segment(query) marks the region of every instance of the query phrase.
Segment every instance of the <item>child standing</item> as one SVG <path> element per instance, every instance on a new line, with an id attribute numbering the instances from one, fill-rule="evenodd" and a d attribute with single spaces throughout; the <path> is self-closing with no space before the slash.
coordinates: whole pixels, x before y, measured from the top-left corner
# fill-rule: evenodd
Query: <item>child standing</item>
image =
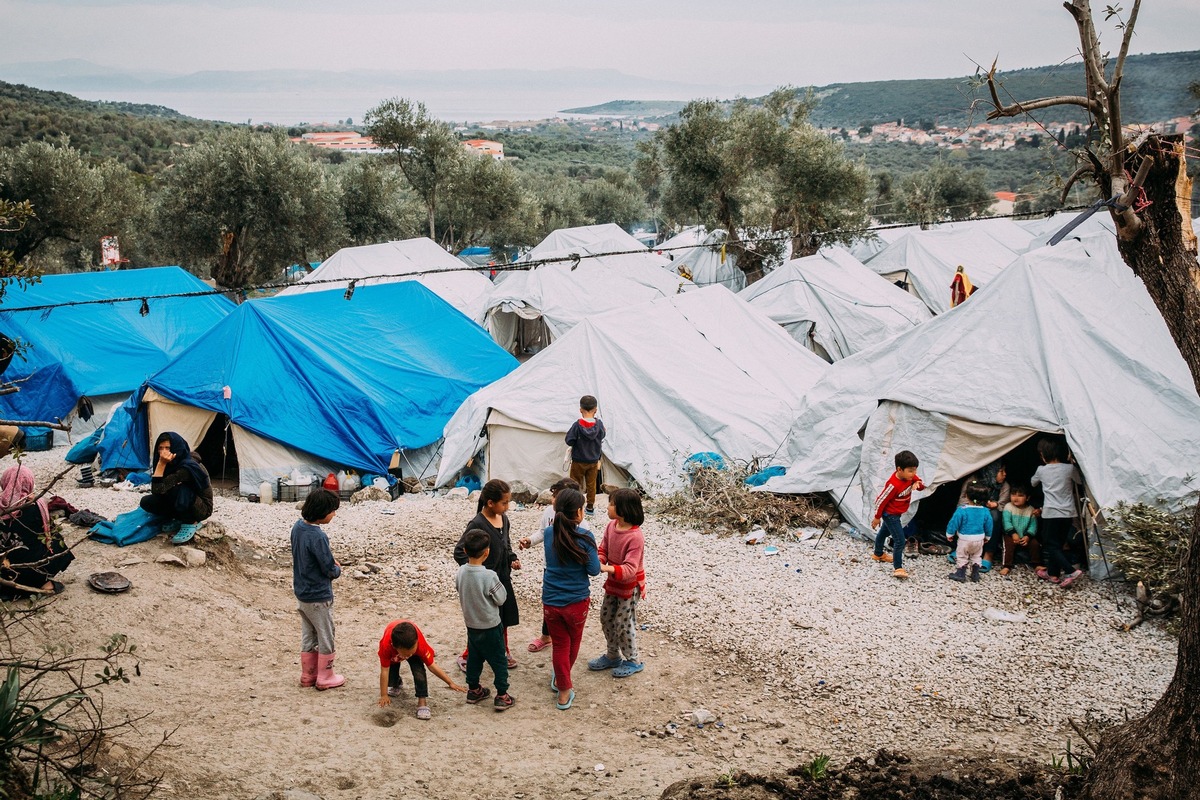
<path id="1" fill-rule="evenodd" d="M 566 443 L 571 449 L 570 477 L 580 485 L 586 496 L 586 514 L 593 514 L 597 489 L 597 481 L 602 451 L 602 443 L 605 437 L 605 428 L 602 420 L 597 418 L 598 401 L 594 396 L 586 395 L 580 398 L 580 417 L 567 432 L 565 439 Z"/>
<path id="2" fill-rule="evenodd" d="M 1035 566 L 1040 564 L 1040 548 L 1036 538 L 1037 528 L 1037 517 L 1034 510 L 1029 504 L 1029 489 L 1021 484 L 1011 488 L 1009 502 L 1003 507 L 1002 520 L 1004 536 L 1003 549 L 1003 564 L 1000 575 L 1007 575 L 1013 567 L 1016 550 L 1023 547 L 1028 547 L 1031 560 Z"/>
<path id="3" fill-rule="evenodd" d="M 1043 463 L 1035 472 L 1031 480 L 1031 485 L 1043 487 L 1044 501 L 1041 518 L 1042 555 L 1046 566 L 1036 572 L 1039 578 L 1056 583 L 1063 588 L 1067 588 L 1082 575 L 1082 571 L 1075 569 L 1063 551 L 1070 535 L 1075 514 L 1074 486 L 1082 483 L 1082 478 L 1074 463 L 1063 463 L 1064 459 L 1070 459 L 1065 444 L 1044 439 L 1038 443 L 1038 450 Z"/>
<path id="4" fill-rule="evenodd" d="M 385 630 L 379 644 L 378 653 L 381 665 L 379 706 L 384 707 L 391 704 L 390 698 L 400 695 L 402 684 L 400 664 L 407 661 L 411 671 L 417 702 L 416 718 L 423 720 L 431 720 L 431 712 L 428 706 L 428 688 L 426 667 L 454 691 L 465 692 L 466 688 L 457 684 L 436 665 L 434 651 L 416 625 L 408 620 L 397 620 L 390 623 Z"/>
<path id="5" fill-rule="evenodd" d="M 301 686 L 324 690 L 342 686 L 346 679 L 333 671 L 335 657 L 332 580 L 340 576 L 342 570 L 332 555 L 328 538 L 320 526 L 332 521 L 340 504 L 338 494 L 321 488 L 308 495 L 302 507 L 302 518 L 294 524 L 290 536 L 293 561 L 293 585 L 302 625 L 301 650 Z"/>
<path id="6" fill-rule="evenodd" d="M 556 514 L 553 524 L 544 540 L 545 564 L 542 595 L 544 620 L 553 638 L 553 676 L 550 687 L 558 693 L 557 709 L 564 710 L 570 709 L 575 698 L 571 674 L 579 650 L 590 602 L 590 578 L 601 573 L 601 566 L 594 537 L 580 526 L 584 516 L 584 496 L 578 490 L 564 489 L 558 495 L 555 505 Z"/>
<path id="7" fill-rule="evenodd" d="M 489 536 L 485 531 L 476 529 L 465 534 L 463 545 L 469 562 L 461 565 L 456 576 L 456 585 L 467 630 L 468 652 L 466 671 L 468 686 L 466 702 L 475 705 L 490 696 L 490 691 L 479 684 L 483 663 L 487 662 L 492 668 L 496 693 L 493 705 L 496 712 L 503 712 L 512 706 L 516 700 L 508 693 L 508 667 L 505 653 L 504 630 L 501 620 L 501 608 L 510 596 L 496 574 L 484 566 L 490 550 Z"/>
<path id="8" fill-rule="evenodd" d="M 968 487 L 968 504 L 957 509 L 947 525 L 946 536 L 948 540 L 953 540 L 954 536 L 958 535 L 956 570 L 948 575 L 950 579 L 961 583 L 967 581 L 967 567 L 970 566 L 970 581 L 979 582 L 983 549 L 993 532 L 993 521 L 990 509 L 986 507 L 990 492 L 989 488 L 980 484 Z"/>
<path id="9" fill-rule="evenodd" d="M 550 488 L 551 496 L 551 503 L 544 510 L 537 530 L 532 534 L 519 540 L 518 545 L 519 549 L 527 549 L 533 545 L 540 544 L 544 541 L 547 529 L 553 524 L 556 515 L 555 503 L 560 491 L 564 489 L 572 489 L 579 492 L 581 488 L 576 481 L 569 478 L 562 478 L 554 483 Z M 543 619 L 541 635 L 531 640 L 527 647 L 530 652 L 539 652 L 551 645 L 551 638 L 546 624 Z M 581 522 L 578 527 L 582 530 L 587 531 L 587 526 Z"/>
<path id="10" fill-rule="evenodd" d="M 642 671 L 644 664 L 639 661 L 636 640 L 636 607 L 645 593 L 644 552 L 644 536 L 640 528 L 645 519 L 640 497 L 633 489 L 617 489 L 609 496 L 608 515 L 610 520 L 598 549 L 601 571 L 610 575 L 604 584 L 605 594 L 601 610 L 601 620 L 607 646 L 606 653 L 588 662 L 589 670 L 598 671 L 612 668 L 614 678 L 627 677 Z"/>
<path id="11" fill-rule="evenodd" d="M 893 566 L 893 576 L 899 579 L 906 579 L 910 576 L 903 568 L 903 559 L 905 547 L 905 533 L 899 517 L 909 509 L 913 489 L 923 490 L 926 486 L 916 473 L 919 463 L 918 457 L 909 450 L 897 452 L 894 460 L 895 470 L 876 499 L 871 529 L 878 529 L 872 559 L 878 562 L 891 562 Z M 883 546 L 889 534 L 892 538 L 893 553 L 890 559 L 883 554 Z"/>
<path id="12" fill-rule="evenodd" d="M 465 546 L 466 537 L 474 530 L 482 530 L 489 538 L 489 556 L 483 565 L 495 573 L 506 591 L 506 599 L 500 611 L 508 668 L 513 669 L 519 666 L 508 651 L 508 628 L 519 624 L 519 611 L 511 581 L 511 570 L 522 568 L 518 557 L 512 550 L 510 536 L 510 524 L 507 513 L 511 500 L 510 486 L 504 481 L 494 478 L 483 485 L 478 500 L 476 516 L 470 521 L 454 550 L 454 557 L 459 566 L 469 561 Z M 469 646 L 460 656 L 457 662 L 460 669 L 466 672 Z"/>

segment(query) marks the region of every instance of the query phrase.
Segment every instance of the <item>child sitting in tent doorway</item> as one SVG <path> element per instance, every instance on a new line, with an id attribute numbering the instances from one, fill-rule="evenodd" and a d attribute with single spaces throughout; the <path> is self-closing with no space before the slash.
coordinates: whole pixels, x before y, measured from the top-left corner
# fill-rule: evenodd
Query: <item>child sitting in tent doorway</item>
<path id="1" fill-rule="evenodd" d="M 171 543 L 182 544 L 192 540 L 203 521 L 212 515 L 214 506 L 212 485 L 207 471 L 182 436 L 174 432 L 163 432 L 156 439 L 150 492 L 139 501 L 143 510 L 167 520 L 162 526 L 163 532 L 174 533 Z"/>

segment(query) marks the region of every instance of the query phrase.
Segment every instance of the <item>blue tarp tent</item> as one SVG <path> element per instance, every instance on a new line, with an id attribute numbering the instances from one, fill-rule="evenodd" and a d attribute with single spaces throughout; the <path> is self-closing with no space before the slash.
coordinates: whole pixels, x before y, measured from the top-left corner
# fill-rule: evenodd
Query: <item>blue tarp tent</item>
<path id="1" fill-rule="evenodd" d="M 178 267 L 43 276 L 41 282 L 26 287 L 10 284 L 0 304 L 0 332 L 29 346 L 27 351 L 15 357 L 2 379 L 19 382 L 19 393 L 0 396 L 0 415 L 15 419 L 52 420 L 69 417 L 80 397 L 109 398 L 109 406 L 130 393 L 235 307 L 228 299 L 218 296 L 148 299 L 146 316 L 141 314 L 142 298 L 173 294 L 210 291 L 210 287 Z M 136 298 L 122 302 L 78 305 L 39 310 L 21 310 L 44 305 L 109 299 Z M 108 409 L 97 403 L 96 411 L 100 423 Z"/>
<path id="2" fill-rule="evenodd" d="M 244 491 L 255 491 L 260 480 L 273 480 L 296 467 L 332 465 L 383 474 L 395 449 L 408 452 L 439 443 L 444 426 L 466 397 L 510 372 L 518 365 L 482 328 L 416 281 L 359 287 L 348 302 L 340 291 L 304 293 L 244 303 L 149 380 L 138 412 L 149 432 L 148 442 L 163 430 L 176 430 L 195 445 L 219 413 L 230 420 Z M 116 451 L 132 439 L 113 430 L 102 447 L 104 466 L 115 466 Z"/>

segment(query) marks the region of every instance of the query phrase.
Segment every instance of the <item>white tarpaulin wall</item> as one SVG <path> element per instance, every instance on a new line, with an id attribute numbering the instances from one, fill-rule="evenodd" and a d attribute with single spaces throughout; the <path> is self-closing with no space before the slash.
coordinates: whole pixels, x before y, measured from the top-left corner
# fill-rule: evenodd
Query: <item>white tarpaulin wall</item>
<path id="1" fill-rule="evenodd" d="M 735 293 L 746 287 L 746 274 L 738 267 L 732 254 L 722 255 L 721 245 L 726 239 L 726 231 L 718 230 L 708 233 L 703 226 L 692 226 L 654 248 L 671 260 L 670 268 L 682 275 L 688 276 L 698 286 L 721 284 Z M 691 249 L 673 249 L 689 245 Z"/>
<path id="2" fill-rule="evenodd" d="M 739 293 L 740 297 L 778 323 L 797 341 L 829 361 L 839 360 L 912 328 L 932 318 L 932 314 L 920 300 L 872 272 L 842 248 L 828 247 L 811 256 L 789 261 Z"/>
<path id="3" fill-rule="evenodd" d="M 518 263 L 543 259 L 559 251 L 576 249 L 582 247 L 590 247 L 589 252 L 621 252 L 633 250 L 649 251 L 646 246 L 615 223 L 602 224 L 559 229 L 548 234 L 544 240 L 517 259 Z M 596 245 L 605 245 L 598 249 Z"/>
<path id="4" fill-rule="evenodd" d="M 564 442 L 565 432 L 544 430 L 511 418 L 499 411 L 494 410 L 488 415 L 485 463 L 488 479 L 522 480 L 536 487 L 547 487 L 568 474 L 567 448 Z M 601 469 L 604 483 L 627 487 L 630 483 L 629 476 L 606 457 L 602 457 Z"/>
<path id="5" fill-rule="evenodd" d="M 519 349 L 518 328 L 519 320 L 541 320 L 551 343 L 584 319 L 606 311 L 625 308 L 668 296 L 693 287 L 692 283 L 671 271 L 667 259 L 649 252 L 626 255 L 583 258 L 577 262 L 568 256 L 592 252 L 588 247 L 577 247 L 569 250 L 543 252 L 538 258 L 567 258 L 561 262 L 546 264 L 523 271 L 517 270 L 501 272 L 487 301 L 485 326 L 499 345 L 513 353 Z M 593 252 L 610 252 L 610 248 L 602 241 Z"/>
<path id="6" fill-rule="evenodd" d="M 765 489 L 781 493 L 827 491 L 837 500 L 848 487 L 843 514 L 861 527 L 871 500 L 892 472 L 894 452 L 909 448 L 922 459 L 921 475 L 931 481 L 960 479 L 999 452 L 1038 431 L 1064 433 L 1095 501 L 1103 508 L 1122 502 L 1164 502 L 1180 508 L 1195 503 L 1194 469 L 1200 461 L 1200 404 L 1189 372 L 1144 286 L 1121 260 L 1111 236 L 1096 236 L 1039 249 L 1021 257 L 962 306 L 886 343 L 835 364 L 815 388 L 793 427 L 788 450 L 797 456 L 785 476 L 769 481 Z"/>
<path id="7" fill-rule="evenodd" d="M 230 429 L 238 461 L 239 491 L 243 494 L 257 494 L 261 482 L 265 480 L 275 487 L 278 478 L 289 476 L 294 469 L 319 479 L 342 468 L 306 452 L 258 435 L 232 423 Z M 143 400 L 148 410 L 149 440 L 152 446 L 158 435 L 167 431 L 175 431 L 195 449 L 218 417 L 216 412 L 177 403 L 166 398 L 151 388 L 147 388 Z M 432 476 L 436 465 L 436 454 L 440 446 L 439 442 L 423 448 L 401 452 L 401 469 L 404 477 L 422 478 Z M 221 465 L 205 464 L 210 473 L 216 473 Z"/>
<path id="8" fill-rule="evenodd" d="M 736 459 L 776 456 L 804 394 L 829 366 L 790 338 L 782 329 L 721 286 L 713 286 L 586 318 L 544 351 L 501 380 L 475 393 L 463 404 L 445 428 L 445 447 L 437 482 L 447 484 L 481 448 L 480 433 L 498 411 L 508 421 L 551 434 L 542 445 L 527 444 L 528 453 L 517 456 L 501 454 L 495 442 L 489 449 L 489 474 L 497 477 L 544 480 L 547 475 L 561 476 L 565 447 L 562 438 L 578 416 L 579 397 L 594 394 L 608 432 L 603 451 L 613 464 L 650 491 L 679 486 L 682 460 L 693 453 L 711 451 Z M 494 466 L 498 458 L 506 464 L 528 463 L 540 445 L 542 466 L 530 465 L 526 475 L 501 475 Z"/>
<path id="9" fill-rule="evenodd" d="M 906 280 L 912 293 L 919 297 L 935 315 L 950 310 L 951 286 L 957 267 L 962 265 L 975 288 L 981 288 L 994 280 L 1001 270 L 1017 257 L 1017 253 L 991 236 L 981 227 L 943 228 L 932 230 L 915 230 L 898 239 L 864 263 L 870 270 L 892 281 Z"/>
<path id="10" fill-rule="evenodd" d="M 329 290 L 344 291 L 352 279 L 360 286 L 404 280 L 417 280 L 476 323 L 482 322 L 486 299 L 492 288 L 492 282 L 478 272 L 465 268 L 465 264 L 427 237 L 362 246 L 342 248 L 294 285 L 281 291 L 280 295 Z M 400 274 L 412 277 L 377 278 L 373 276 Z M 318 283 L 314 281 L 334 281 Z"/>

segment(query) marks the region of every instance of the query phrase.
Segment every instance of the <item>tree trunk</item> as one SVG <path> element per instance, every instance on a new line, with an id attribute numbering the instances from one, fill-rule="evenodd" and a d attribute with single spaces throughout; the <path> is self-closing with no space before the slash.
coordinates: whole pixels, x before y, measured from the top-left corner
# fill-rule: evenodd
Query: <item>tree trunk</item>
<path id="1" fill-rule="evenodd" d="M 1190 546 L 1183 557 L 1183 591 L 1176 671 L 1165 693 L 1145 717 L 1109 729 L 1100 740 L 1095 760 L 1087 779 L 1087 794 L 1094 800 L 1155 800 L 1200 798 L 1200 704 L 1200 545 L 1200 506 L 1193 517 Z M 1196 259 L 1196 238 L 1192 230 L 1189 209 L 1191 179 L 1187 179 L 1182 137 L 1150 137 L 1138 152 L 1156 160 L 1144 184 L 1149 205 L 1138 213 L 1143 227 L 1127 239 L 1118 228 L 1118 246 L 1125 261 L 1141 279 L 1159 309 L 1200 391 L 1200 267 Z"/>

